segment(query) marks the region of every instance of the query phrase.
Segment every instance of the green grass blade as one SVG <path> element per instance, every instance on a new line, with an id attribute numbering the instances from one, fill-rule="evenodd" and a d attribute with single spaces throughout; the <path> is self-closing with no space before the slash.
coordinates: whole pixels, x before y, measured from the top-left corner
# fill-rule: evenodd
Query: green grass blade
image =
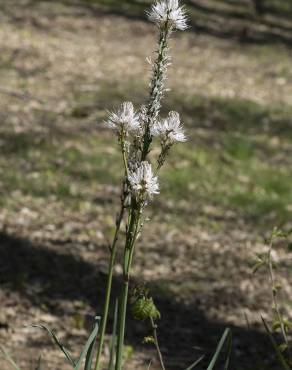
<path id="1" fill-rule="evenodd" d="M 41 357 L 40 355 L 38 359 L 38 363 L 36 369 L 37 370 L 42 370 L 41 361 Z"/>
<path id="2" fill-rule="evenodd" d="M 152 365 L 152 361 L 150 361 L 147 367 L 147 370 L 151 370 L 150 369 Z"/>
<path id="3" fill-rule="evenodd" d="M 98 333 L 100 317 L 96 317 L 95 320 L 95 324 L 93 329 L 84 347 L 76 364 L 74 368 L 74 370 L 79 370 L 83 359 L 84 359 L 84 357 L 88 355 L 88 360 L 89 362 L 91 356 L 91 362 L 92 360 L 93 344 L 95 340 Z M 88 363 L 84 365 L 89 367 L 90 363 Z"/>
<path id="4" fill-rule="evenodd" d="M 84 370 L 91 370 L 92 366 L 93 357 L 94 351 L 95 337 L 94 339 L 90 345 L 87 352 L 86 357 L 85 365 Z M 95 319 L 94 328 L 97 327 L 97 331 L 98 333 L 99 323 L 100 317 L 96 317 Z"/>
<path id="5" fill-rule="evenodd" d="M 195 368 L 204 358 L 205 356 L 203 355 L 198 359 L 185 370 L 191 370 Z"/>
<path id="6" fill-rule="evenodd" d="M 223 336 L 222 336 L 218 345 L 215 353 L 207 369 L 208 370 L 213 370 L 213 369 L 222 350 L 226 340 L 229 337 L 230 333 L 230 329 L 227 328 L 224 332 Z"/>
<path id="7" fill-rule="evenodd" d="M 227 348 L 228 348 L 227 352 L 227 356 L 226 361 L 224 366 L 224 370 L 228 370 L 230 363 L 231 356 L 232 350 L 232 334 L 230 331 L 229 336 L 229 338 Z"/>
<path id="8" fill-rule="evenodd" d="M 114 319 L 112 336 L 110 346 L 110 356 L 108 370 L 114 370 L 114 362 L 116 351 L 116 346 L 117 330 L 118 312 L 118 301 L 117 299 L 115 303 L 114 314 Z"/>
<path id="9" fill-rule="evenodd" d="M 5 358 L 15 370 L 20 370 L 20 369 L 6 350 L 1 344 L 0 347 L 0 348 Z"/>
<path id="10" fill-rule="evenodd" d="M 279 349 L 277 344 L 273 336 L 267 323 L 266 322 L 262 316 L 261 318 L 262 320 L 266 331 L 273 346 L 279 361 L 279 362 L 284 370 L 291 370 L 290 366 L 287 363 L 284 357 Z"/>
<path id="11" fill-rule="evenodd" d="M 94 351 L 94 347 L 95 341 L 93 341 L 90 345 L 88 351 L 86 355 L 86 358 L 84 370 L 91 370 L 92 366 L 93 355 Z"/>
<path id="12" fill-rule="evenodd" d="M 55 343 L 60 349 L 64 354 L 71 365 L 72 366 L 74 367 L 75 366 L 75 362 L 68 351 L 64 346 L 59 340 L 52 330 L 50 330 L 47 326 L 43 325 L 33 325 L 33 327 L 35 327 L 43 329 L 48 332 L 48 333 L 51 337 Z"/>

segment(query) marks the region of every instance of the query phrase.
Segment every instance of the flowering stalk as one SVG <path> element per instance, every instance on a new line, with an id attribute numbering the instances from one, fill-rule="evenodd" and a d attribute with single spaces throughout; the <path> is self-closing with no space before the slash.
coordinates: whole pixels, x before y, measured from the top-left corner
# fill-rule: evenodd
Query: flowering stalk
<path id="1" fill-rule="evenodd" d="M 166 73 L 169 60 L 167 53 L 168 46 L 167 45 L 168 39 L 170 35 L 170 29 L 167 22 L 160 28 L 159 44 L 158 55 L 153 67 L 153 74 L 150 91 L 149 101 L 147 109 L 147 121 L 145 127 L 144 139 L 141 157 L 142 162 L 147 157 L 152 140 L 151 130 L 151 126 L 155 121 L 159 113 L 161 106 L 161 99 L 163 95 L 164 89 L 164 85 L 165 73 Z"/>
<path id="2" fill-rule="evenodd" d="M 116 222 L 116 226 L 114 238 L 110 250 L 110 259 L 108 269 L 108 274 L 106 290 L 105 296 L 104 307 L 101 321 L 101 325 L 98 340 L 99 338 L 96 361 L 95 370 L 97 370 L 100 368 L 100 360 L 103 348 L 105 334 L 107 323 L 109 308 L 112 285 L 113 271 L 115 263 L 117 250 L 117 243 L 121 225 L 123 218 L 125 210 L 124 199 L 125 191 L 123 191 L 121 202 L 121 207 Z"/>
<path id="3" fill-rule="evenodd" d="M 173 30 L 177 29 L 180 30 L 185 30 L 187 27 L 186 18 L 184 8 L 180 6 L 178 0 L 164 0 L 153 5 L 151 11 L 148 13 L 149 19 L 157 24 L 159 28 L 159 36 L 157 58 L 153 65 L 153 75 L 151 80 L 150 89 L 149 100 L 147 108 L 147 119 L 145 127 L 143 146 L 141 156 L 142 162 L 146 159 L 152 140 L 151 127 L 156 121 L 160 111 L 161 105 L 161 101 L 164 91 L 164 81 L 166 77 L 167 68 L 170 63 L 170 58 L 167 53 L 168 51 L 168 41 Z"/>
<path id="4" fill-rule="evenodd" d="M 126 227 L 126 235 L 123 262 L 123 280 L 121 296 L 119 302 L 118 332 L 115 370 L 121 370 L 125 332 L 125 327 L 130 275 L 136 241 L 142 227 L 142 214 L 146 206 L 159 191 L 158 179 L 153 173 L 151 164 L 146 161 L 153 138 L 157 136 L 161 138 L 161 153 L 158 159 L 158 169 L 162 166 L 169 150 L 175 141 L 186 141 L 180 122 L 178 113 L 172 112 L 163 122 L 159 124 L 159 114 L 161 106 L 161 101 L 164 91 L 164 84 L 169 58 L 167 54 L 169 37 L 174 29 L 186 29 L 186 20 L 184 10 L 179 4 L 178 0 L 163 0 L 156 3 L 148 14 L 149 18 L 159 26 L 159 43 L 156 60 L 153 66 L 153 74 L 150 85 L 150 95 L 147 107 L 142 109 L 140 114 L 136 113 L 132 103 L 126 101 L 116 112 L 111 113 L 107 122 L 108 127 L 116 130 L 121 149 L 125 173 L 123 190 L 124 194 L 120 216 L 118 220 L 109 265 L 109 270 L 104 308 L 95 370 L 100 369 L 100 361 L 107 321 L 114 263 L 115 265 L 117 239 L 124 213 L 128 212 L 128 223 Z"/>
<path id="5" fill-rule="evenodd" d="M 130 271 L 131 266 L 133 257 L 135 242 L 139 231 L 140 221 L 142 210 L 143 209 L 139 208 L 135 209 L 136 205 L 133 205 L 131 210 L 130 223 L 128 231 L 128 237 L 126 240 L 124 258 L 123 284 L 122 289 L 120 309 L 119 326 L 118 332 L 117 351 L 116 365 L 115 369 L 118 370 L 122 368 L 123 345 L 124 341 L 125 331 L 125 326 L 127 306 L 129 289 Z"/>
<path id="6" fill-rule="evenodd" d="M 149 199 L 152 199 L 152 196 L 159 193 L 159 188 L 157 178 L 153 174 L 151 165 L 147 162 L 142 162 L 141 165 L 129 173 L 128 178 L 132 194 L 131 209 L 130 209 L 124 253 L 123 280 L 121 299 L 118 336 L 117 349 L 116 370 L 120 370 L 122 367 L 122 360 L 125 331 L 125 325 L 128 297 L 130 273 L 136 241 L 141 228 L 141 218 L 143 210 Z"/>
<path id="7" fill-rule="evenodd" d="M 99 370 L 100 366 L 100 361 L 104 343 L 105 334 L 108 318 L 109 307 L 112 287 L 113 272 L 116 259 L 117 247 L 117 243 L 121 225 L 124 216 L 126 205 L 125 205 L 128 194 L 127 187 L 128 168 L 127 159 L 127 144 L 126 139 L 128 130 L 137 129 L 138 125 L 138 119 L 133 107 L 132 103 L 126 102 L 120 108 L 118 112 L 110 114 L 107 124 L 110 128 L 118 129 L 118 139 L 120 143 L 125 173 L 125 177 L 123 181 L 121 201 L 121 207 L 116 222 L 116 226 L 115 233 L 110 251 L 110 257 L 107 282 L 104 305 L 100 330 L 98 338 L 99 339 L 96 359 L 95 370 Z"/>

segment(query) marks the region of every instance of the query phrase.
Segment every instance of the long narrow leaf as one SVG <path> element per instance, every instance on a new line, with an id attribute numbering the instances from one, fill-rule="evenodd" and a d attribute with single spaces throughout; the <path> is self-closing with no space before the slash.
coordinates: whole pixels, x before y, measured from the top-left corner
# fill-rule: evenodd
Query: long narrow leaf
<path id="1" fill-rule="evenodd" d="M 230 329 L 227 328 L 224 332 L 223 336 L 222 336 L 218 345 L 215 353 L 207 369 L 208 370 L 213 370 L 213 369 L 222 350 L 226 340 L 230 334 Z"/>
<path id="2" fill-rule="evenodd" d="M 96 317 L 95 320 L 96 320 L 95 323 L 93 330 L 90 335 L 84 347 L 76 364 L 74 368 L 74 370 L 79 370 L 83 359 L 89 352 L 93 347 L 92 344 L 95 340 L 98 333 L 99 323 L 100 317 Z"/>
<path id="3" fill-rule="evenodd" d="M 150 370 L 152 363 L 152 361 L 150 361 L 147 367 L 147 370 Z"/>
<path id="4" fill-rule="evenodd" d="M 203 355 L 198 359 L 185 370 L 191 370 L 195 368 L 204 358 L 205 356 Z"/>
<path id="5" fill-rule="evenodd" d="M 41 357 L 40 355 L 38 361 L 37 365 L 36 370 L 42 370 L 41 361 Z"/>
<path id="6" fill-rule="evenodd" d="M 5 358 L 11 365 L 15 370 L 20 370 L 20 369 L 6 350 L 1 344 L 0 347 L 0 348 L 3 353 L 3 354 L 5 357 Z"/>
<path id="7" fill-rule="evenodd" d="M 75 366 L 75 362 L 68 351 L 64 346 L 59 340 L 52 330 L 50 330 L 47 326 L 43 325 L 33 325 L 33 327 L 37 327 L 46 330 L 48 333 L 52 338 L 55 343 L 60 349 L 64 354 L 71 365 L 72 366 L 74 367 Z"/>
<path id="8" fill-rule="evenodd" d="M 92 366 L 93 355 L 94 351 L 94 347 L 95 341 L 93 341 L 90 345 L 88 351 L 86 355 L 86 358 L 84 370 L 91 370 Z"/>
<path id="9" fill-rule="evenodd" d="M 118 300 L 116 300 L 115 305 L 114 312 L 114 316 L 113 329 L 111 341 L 110 346 L 110 356 L 108 370 L 114 370 L 114 362 L 116 350 L 116 336 L 117 328 L 118 310 Z"/>
<path id="10" fill-rule="evenodd" d="M 93 357 L 94 349 L 95 340 L 93 340 L 88 349 L 86 356 L 86 358 L 84 370 L 91 370 L 92 366 Z M 95 318 L 94 329 L 97 325 L 97 331 L 98 333 L 98 329 L 100 317 L 97 317 Z"/>
<path id="11" fill-rule="evenodd" d="M 286 370 L 291 370 L 290 366 L 287 363 L 284 357 L 279 349 L 277 344 L 272 334 L 268 325 L 264 319 L 265 318 L 261 317 L 262 320 L 266 331 L 273 346 L 280 363 L 281 363 L 283 369 Z"/>
<path id="12" fill-rule="evenodd" d="M 227 356 L 226 361 L 224 366 L 224 370 L 228 370 L 230 363 L 231 356 L 232 350 L 232 334 L 230 331 L 229 336 L 229 338 L 227 348 L 228 349 L 227 352 Z"/>

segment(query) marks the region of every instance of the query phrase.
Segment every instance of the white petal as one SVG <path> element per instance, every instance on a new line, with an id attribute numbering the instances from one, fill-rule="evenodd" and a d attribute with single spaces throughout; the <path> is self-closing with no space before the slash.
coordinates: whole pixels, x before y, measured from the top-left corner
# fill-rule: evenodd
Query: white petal
<path id="1" fill-rule="evenodd" d="M 128 179 L 130 183 L 133 193 L 139 197 L 139 196 L 151 198 L 155 194 L 159 194 L 159 188 L 158 179 L 153 174 L 151 164 L 145 161 L 140 164 L 140 166 L 129 173 Z"/>
<path id="2" fill-rule="evenodd" d="M 130 102 L 126 102 L 121 105 L 119 109 L 115 112 L 110 113 L 109 117 L 106 123 L 109 128 L 113 128 L 120 129 L 121 125 L 125 130 L 129 131 L 133 131 L 136 130 L 140 127 L 139 116 L 135 111 L 134 108 L 133 104 Z"/>
<path id="3" fill-rule="evenodd" d="M 162 24 L 168 21 L 173 28 L 181 30 L 185 30 L 187 27 L 187 20 L 184 7 L 180 6 L 179 1 L 177 0 L 162 0 L 153 5 L 150 12 L 148 14 L 150 20 L 158 24 Z"/>

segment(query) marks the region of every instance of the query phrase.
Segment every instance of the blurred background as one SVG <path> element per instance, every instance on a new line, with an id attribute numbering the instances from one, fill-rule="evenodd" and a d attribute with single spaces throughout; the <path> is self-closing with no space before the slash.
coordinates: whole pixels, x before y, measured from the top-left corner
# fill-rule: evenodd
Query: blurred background
<path id="1" fill-rule="evenodd" d="M 292 201 L 292 71 L 291 67 L 292 25 L 292 2 L 287 0 L 185 0 L 191 25 L 187 32 L 175 33 L 171 44 L 172 62 L 168 82 L 169 92 L 164 100 L 163 115 L 173 109 L 180 112 L 189 138 L 187 144 L 177 145 L 160 177 L 161 195 L 148 210 L 151 221 L 146 226 L 136 254 L 133 283 L 146 282 L 163 316 L 158 325 L 161 345 L 169 369 L 181 369 L 204 353 L 210 357 L 225 328 L 230 327 L 234 332 L 233 370 L 277 369 L 269 342 L 263 331 L 260 315 L 271 312 L 271 298 L 265 273 L 251 274 L 255 254 L 264 251 L 264 237 L 276 226 L 291 229 Z M 40 322 L 53 328 L 76 354 L 86 339 L 88 327 L 86 316 L 100 313 L 106 276 L 108 241 L 111 237 L 119 202 L 119 185 L 122 167 L 115 136 L 103 124 L 107 111 L 127 100 L 133 101 L 137 107 L 147 99 L 150 70 L 145 58 L 153 55 L 156 39 L 155 26 L 147 21 L 145 13 L 151 2 L 135 0 L 0 0 L 0 299 L 0 343 L 5 344 L 22 369 L 31 369 L 41 353 L 45 369 L 67 369 L 65 362 L 46 334 L 27 325 Z M 149 331 L 146 323 L 138 323 L 129 317 L 127 344 L 128 369 L 145 369 L 151 358 L 155 370 L 158 366 L 152 346 L 141 343 Z M 288 310 L 291 315 L 291 244 L 289 249 L 280 247 L 275 252 Z M 118 263 L 114 285 L 116 291 L 122 268 Z M 4 361 L 0 357 L 1 370 L 9 370 Z"/>

